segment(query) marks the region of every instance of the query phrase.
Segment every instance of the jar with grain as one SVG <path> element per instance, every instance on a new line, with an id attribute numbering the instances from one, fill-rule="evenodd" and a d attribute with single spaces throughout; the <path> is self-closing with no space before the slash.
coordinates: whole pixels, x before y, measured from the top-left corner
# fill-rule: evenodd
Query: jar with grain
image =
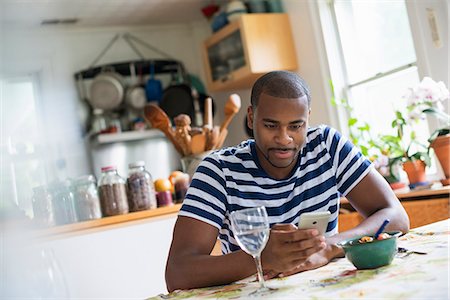
<path id="1" fill-rule="evenodd" d="M 129 208 L 131 212 L 157 208 L 157 204 L 154 183 L 151 175 L 145 168 L 145 161 L 139 161 L 137 162 L 129 164 L 129 175 L 127 180 L 128 194 L 128 200 Z"/>
<path id="2" fill-rule="evenodd" d="M 129 212 L 128 201 L 127 203 L 126 185 L 125 180 L 119 175 L 115 166 L 108 166 L 101 169 L 102 173 L 98 186 L 102 215 L 105 216 L 112 216 L 116 215 L 125 214 Z"/>
<path id="3" fill-rule="evenodd" d="M 96 178 L 92 175 L 85 175 L 78 178 L 74 180 L 73 185 L 73 191 L 75 200 L 75 204 L 77 212 L 77 216 L 79 221 L 98 219 L 102 217 L 99 198 L 97 189 Z"/>

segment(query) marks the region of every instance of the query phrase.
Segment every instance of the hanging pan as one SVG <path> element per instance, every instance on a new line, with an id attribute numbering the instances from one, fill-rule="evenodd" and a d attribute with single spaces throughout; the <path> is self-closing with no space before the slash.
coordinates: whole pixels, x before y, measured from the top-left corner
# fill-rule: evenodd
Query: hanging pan
<path id="1" fill-rule="evenodd" d="M 155 72 L 155 65 L 154 61 L 151 61 L 150 66 L 150 77 L 147 82 L 145 87 L 147 100 L 150 102 L 152 101 L 156 101 L 159 103 L 161 100 L 163 92 L 162 85 L 161 81 L 157 80 L 154 76 Z"/>
<path id="2" fill-rule="evenodd" d="M 172 80 L 170 85 L 164 90 L 160 104 L 160 106 L 172 120 L 180 114 L 185 114 L 189 115 L 193 123 L 193 126 L 202 126 L 203 124 L 202 118 L 204 109 L 204 103 L 207 95 L 198 93 L 189 83 L 185 74 L 183 66 L 180 63 L 177 74 L 172 73 Z M 213 112 L 215 108 L 213 103 Z"/>
<path id="3" fill-rule="evenodd" d="M 94 79 L 90 87 L 90 96 L 88 100 L 92 107 L 105 110 L 111 110 L 119 107 L 123 100 L 124 94 L 124 90 L 123 79 L 121 75 L 117 73 L 112 70 L 108 70 L 98 74 Z"/>
<path id="4" fill-rule="evenodd" d="M 142 71 L 139 65 L 139 80 L 136 76 L 136 72 L 134 63 L 130 63 L 130 72 L 132 83 L 132 85 L 127 88 L 127 90 L 125 99 L 127 106 L 131 108 L 131 109 L 140 110 L 144 108 L 147 102 L 145 89 L 144 89 L 142 81 Z"/>

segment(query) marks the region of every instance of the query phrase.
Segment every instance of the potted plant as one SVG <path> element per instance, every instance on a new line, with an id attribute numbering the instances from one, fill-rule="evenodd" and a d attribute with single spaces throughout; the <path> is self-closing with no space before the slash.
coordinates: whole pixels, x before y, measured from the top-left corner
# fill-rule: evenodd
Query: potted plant
<path id="1" fill-rule="evenodd" d="M 405 187 L 405 184 L 400 181 L 400 171 L 401 165 L 390 157 L 393 155 L 397 155 L 403 152 L 396 150 L 401 148 L 399 141 L 401 140 L 396 137 L 391 138 L 386 136 L 386 141 L 381 141 L 378 137 L 374 138 L 371 132 L 371 128 L 368 123 L 357 118 L 352 107 L 346 98 L 335 99 L 334 86 L 330 80 L 330 86 L 332 94 L 331 103 L 344 109 L 347 116 L 347 120 L 348 134 L 350 141 L 360 149 L 362 154 L 372 161 L 376 169 L 385 179 L 390 185 L 392 189 L 397 189 Z M 386 142 L 389 147 L 387 147 Z"/>
<path id="2" fill-rule="evenodd" d="M 408 117 L 404 117 L 405 114 L 400 111 L 395 111 L 395 119 L 392 121 L 391 126 L 396 129 L 396 135 L 379 135 L 376 145 L 385 155 L 389 157 L 388 165 L 391 172 L 392 176 L 397 177 L 396 173 L 394 172 L 394 168 L 400 165 L 407 174 L 410 185 L 410 189 L 420 185 L 426 185 L 428 184 L 425 173 L 426 166 L 431 165 L 431 160 L 428 149 L 428 145 L 421 143 L 417 138 L 416 132 Z"/>
<path id="3" fill-rule="evenodd" d="M 433 132 L 428 140 L 429 144 L 429 148 L 432 148 L 444 172 L 446 178 L 441 181 L 444 186 L 450 184 L 450 161 L 449 157 L 450 153 L 450 115 L 445 111 L 445 107 L 448 107 L 450 98 L 449 91 L 443 82 L 436 82 L 428 77 L 424 77 L 422 81 L 414 88 L 410 88 L 405 96 L 408 102 L 408 108 L 411 118 L 417 120 L 421 120 L 425 119 L 427 115 L 434 117 L 438 123 L 438 128 Z"/>

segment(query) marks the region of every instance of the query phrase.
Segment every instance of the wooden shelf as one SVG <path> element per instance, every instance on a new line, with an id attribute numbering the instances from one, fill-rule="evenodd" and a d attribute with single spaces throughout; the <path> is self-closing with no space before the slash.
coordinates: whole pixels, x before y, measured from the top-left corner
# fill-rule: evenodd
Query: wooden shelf
<path id="1" fill-rule="evenodd" d="M 38 238 L 48 238 L 63 237 L 68 234 L 72 234 L 101 229 L 106 229 L 123 225 L 127 225 L 132 222 L 141 221 L 163 216 L 167 216 L 178 213 L 182 204 L 175 204 L 175 205 L 137 212 L 128 213 L 128 214 L 106 217 L 99 219 L 86 221 L 70 224 L 58 226 L 39 231 Z"/>
<path id="2" fill-rule="evenodd" d="M 156 138 L 165 138 L 164 134 L 160 130 L 156 129 L 148 129 L 150 130 L 138 131 L 126 131 L 119 133 L 112 133 L 100 134 L 93 136 L 98 144 L 103 144 L 119 142 L 125 142 L 130 141 L 147 139 Z"/>

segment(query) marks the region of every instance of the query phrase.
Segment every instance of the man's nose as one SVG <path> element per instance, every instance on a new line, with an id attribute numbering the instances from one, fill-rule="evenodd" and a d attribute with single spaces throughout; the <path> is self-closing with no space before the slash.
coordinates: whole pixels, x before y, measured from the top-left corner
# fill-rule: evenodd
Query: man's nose
<path id="1" fill-rule="evenodd" d="M 287 128 L 280 127 L 276 137 L 276 142 L 279 144 L 286 145 L 290 144 L 293 140 L 292 136 L 289 133 L 287 129 Z"/>

